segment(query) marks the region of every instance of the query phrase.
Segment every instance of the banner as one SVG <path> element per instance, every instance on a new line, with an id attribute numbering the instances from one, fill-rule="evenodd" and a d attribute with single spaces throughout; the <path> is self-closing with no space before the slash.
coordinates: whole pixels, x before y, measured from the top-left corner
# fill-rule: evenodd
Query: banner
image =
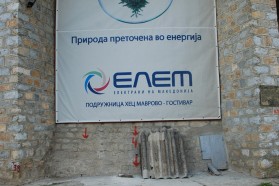
<path id="1" fill-rule="evenodd" d="M 57 123 L 80 122 L 108 122 L 133 121 L 182 120 L 221 119 L 217 44 L 216 32 L 215 1 L 211 0 L 69 0 L 57 0 L 56 65 L 56 113 Z"/>

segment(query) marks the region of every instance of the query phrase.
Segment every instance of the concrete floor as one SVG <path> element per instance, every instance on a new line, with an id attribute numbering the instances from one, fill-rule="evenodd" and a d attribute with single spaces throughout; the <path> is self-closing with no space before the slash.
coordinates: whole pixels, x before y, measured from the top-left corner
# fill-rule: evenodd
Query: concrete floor
<path id="1" fill-rule="evenodd" d="M 24 185 L 27 186 L 257 186 L 263 183 L 271 183 L 275 186 L 279 186 L 279 179 L 259 179 L 255 178 L 232 171 L 224 171 L 221 176 L 214 176 L 208 173 L 200 173 L 192 176 L 192 177 L 184 179 L 163 179 L 157 180 L 143 179 L 139 176 L 132 178 L 124 178 L 115 176 L 107 177 L 83 177 L 64 179 L 48 179 L 42 180 Z"/>

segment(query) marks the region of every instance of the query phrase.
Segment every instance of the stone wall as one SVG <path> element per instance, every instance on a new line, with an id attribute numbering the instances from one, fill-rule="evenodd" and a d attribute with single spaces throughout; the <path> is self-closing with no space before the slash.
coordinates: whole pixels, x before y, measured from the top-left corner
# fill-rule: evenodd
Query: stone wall
<path id="1" fill-rule="evenodd" d="M 222 111 L 223 121 L 148 122 L 135 123 L 57 124 L 55 127 L 54 86 L 54 44 L 55 0 L 38 0 L 33 8 L 26 8 L 26 0 L 0 0 L 0 164 L 0 179 L 19 182 L 46 176 L 108 175 L 114 175 L 118 173 L 135 174 L 140 174 L 139 167 L 134 167 L 133 160 L 138 152 L 132 143 L 133 132 L 135 125 L 139 130 L 146 129 L 155 129 L 166 126 L 178 129 L 184 136 L 188 166 L 190 172 L 205 170 L 207 161 L 202 160 L 199 139 L 199 135 L 212 134 L 225 134 L 231 168 L 249 173 L 257 177 L 275 177 L 279 175 L 279 138 L 278 133 L 279 129 L 278 118 L 279 108 L 260 106 L 260 85 L 267 85 L 279 86 L 279 64 L 278 55 L 279 39 L 275 0 L 217 0 L 217 12 L 218 32 L 220 51 L 220 62 Z M 86 140 L 82 135 L 86 128 L 89 136 Z"/>
<path id="2" fill-rule="evenodd" d="M 18 76 L 14 73 L 14 69 L 18 66 L 18 60 L 17 53 L 19 44 L 18 27 L 18 8 L 19 4 L 17 0 L 7 1 L 2 0 L 0 3 L 0 48 L 1 46 L 0 53 L 0 179 L 5 179 L 3 178 L 12 179 L 13 177 L 13 172 L 9 170 L 9 165 L 11 161 L 13 150 L 19 148 L 20 144 L 17 143 L 15 138 L 16 132 L 11 131 L 11 125 L 9 124 L 16 122 L 17 118 L 16 119 L 17 114 L 20 110 L 17 105 L 17 101 L 20 95 L 17 89 L 18 85 Z"/>
<path id="3" fill-rule="evenodd" d="M 229 154 L 231 167 L 237 170 L 247 172 L 257 177 L 274 177 L 279 175 L 279 158 L 278 160 L 279 153 L 278 148 L 279 142 L 278 134 L 279 128 L 278 119 L 278 115 L 273 114 L 273 107 L 260 107 L 260 85 L 279 85 L 279 74 L 278 53 L 279 40 L 275 0 L 217 0 L 220 56 L 221 82 L 222 88 L 221 92 L 222 96 L 223 126 L 225 133 Z"/>
<path id="4" fill-rule="evenodd" d="M 207 170 L 207 160 L 202 160 L 199 139 L 199 135 L 212 134 L 222 134 L 222 127 L 220 121 L 194 121 L 192 122 L 156 122 L 134 123 L 120 123 L 104 124 L 100 123 L 96 124 L 57 124 L 53 144 L 53 151 L 48 162 L 47 175 L 53 177 L 62 177 L 86 175 L 88 176 L 97 175 L 116 175 L 120 173 L 136 175 L 140 175 L 140 167 L 136 167 L 132 164 L 135 159 L 135 155 L 139 153 L 132 142 L 134 127 L 137 126 L 137 130 L 140 131 L 146 129 L 156 130 L 164 126 L 178 129 L 179 131 L 184 137 L 188 168 L 190 173 Z M 89 136 L 87 139 L 83 138 L 85 127 Z"/>
<path id="5" fill-rule="evenodd" d="M 26 8 L 27 2 L 24 0 L 0 0 L 0 19 L 1 23 L 0 32 L 1 49 L 0 54 L 0 99 L 0 114 L 0 179 L 15 181 L 34 179 L 44 175 L 45 156 L 48 151 L 52 137 L 55 122 L 54 117 L 54 35 L 54 0 L 50 1 L 48 0 L 38 1 L 33 8 Z"/>

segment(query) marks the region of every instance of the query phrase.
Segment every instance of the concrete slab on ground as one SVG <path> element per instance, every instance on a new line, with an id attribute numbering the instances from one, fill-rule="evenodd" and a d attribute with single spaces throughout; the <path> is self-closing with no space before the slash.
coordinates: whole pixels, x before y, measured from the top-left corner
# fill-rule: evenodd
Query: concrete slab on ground
<path id="1" fill-rule="evenodd" d="M 102 177 L 83 177 L 63 179 L 46 179 L 24 185 L 27 186 L 257 186 L 263 183 L 271 183 L 275 186 L 279 186 L 279 178 L 269 179 L 259 179 L 239 173 L 232 171 L 224 171 L 221 176 L 215 176 L 205 172 L 196 174 L 189 178 L 181 179 L 161 179 L 157 180 L 153 179 L 143 179 L 139 176 L 135 176 L 134 178 L 126 178 L 114 176 Z"/>

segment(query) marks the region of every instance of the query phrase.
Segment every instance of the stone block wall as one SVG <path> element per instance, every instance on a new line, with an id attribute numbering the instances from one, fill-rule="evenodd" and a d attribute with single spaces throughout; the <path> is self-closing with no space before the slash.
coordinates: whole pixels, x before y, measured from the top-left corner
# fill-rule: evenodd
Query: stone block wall
<path id="1" fill-rule="evenodd" d="M 208 160 L 202 160 L 201 151 L 199 140 L 199 135 L 221 134 L 223 133 L 220 121 L 195 121 L 191 122 L 155 122 L 133 123 L 108 123 L 104 124 L 100 123 L 92 124 L 57 124 L 52 147 L 53 147 L 47 168 L 47 176 L 56 177 L 64 177 L 85 175 L 86 176 L 92 176 L 116 175 L 120 173 L 136 175 L 140 175 L 140 167 L 135 167 L 133 163 L 136 154 L 139 154 L 138 147 L 136 149 L 132 142 L 134 127 L 136 126 L 138 131 L 149 129 L 156 130 L 163 127 L 170 127 L 178 129 L 180 133 L 184 137 L 188 170 L 192 173 L 199 171 L 207 171 L 207 166 Z M 89 137 L 86 139 L 82 136 L 86 127 Z"/>
<path id="2" fill-rule="evenodd" d="M 23 0 L 0 0 L 0 39 L 1 43 L 0 56 L 0 150 L 0 179 L 17 182 L 30 179 L 35 179 L 44 175 L 44 171 L 45 157 L 48 151 L 53 134 L 55 121 L 54 116 L 55 111 L 54 106 L 54 22 L 54 6 L 55 8 L 54 0 L 46 0 L 38 1 L 33 8 L 26 8 L 27 1 Z"/>
<path id="3" fill-rule="evenodd" d="M 17 52 L 19 44 L 18 27 L 18 10 L 19 4 L 17 0 L 6 1 L 2 0 L 0 3 L 0 70 L 0 179 L 5 179 L 3 178 L 12 179 L 13 177 L 13 173 L 9 168 L 11 162 L 11 158 L 14 154 L 13 149 L 17 149 L 21 145 L 16 142 L 16 136 L 18 140 L 18 138 L 12 129 L 10 123 L 14 123 L 17 119 L 17 115 L 20 110 L 17 105 L 17 101 L 20 95 L 17 89 L 18 85 L 18 78 L 12 70 L 17 66 L 18 62 Z"/>
<path id="4" fill-rule="evenodd" d="M 279 175 L 278 163 L 279 159 L 278 145 L 279 141 L 278 131 L 279 127 L 278 120 L 278 115 L 273 113 L 273 107 L 264 107 L 260 105 L 260 85 L 279 85 L 278 41 L 279 37 L 278 31 L 277 16 L 275 0 L 217 0 L 217 15 L 219 38 L 221 85 L 223 120 L 222 121 L 229 153 L 231 168 L 241 171 L 247 172 L 254 176 L 262 178 L 267 177 L 274 177 Z"/>
<path id="5" fill-rule="evenodd" d="M 169 122 L 119 123 L 71 124 L 55 124 L 54 90 L 55 80 L 54 58 L 55 0 L 38 0 L 33 8 L 26 8 L 27 1 L 23 0 L 0 0 L 0 178 L 1 182 L 12 181 L 20 182 L 44 176 L 55 176 L 62 177 L 82 175 L 114 175 L 118 173 L 140 174 L 139 167 L 134 167 L 133 161 L 138 151 L 132 143 L 133 131 L 135 125 L 139 130 L 146 129 L 155 129 L 166 126 L 178 129 L 184 137 L 188 166 L 190 172 L 205 170 L 207 161 L 202 160 L 199 139 L 199 135 L 212 134 L 225 134 L 231 168 L 262 178 L 267 177 L 275 177 L 279 175 L 279 133 L 278 115 L 279 108 L 260 106 L 260 85 L 266 85 L 279 86 L 279 38 L 275 0 L 217 0 L 217 13 L 221 84 L 222 116 L 222 121 L 191 121 Z M 82 137 L 86 127 L 89 136 L 86 140 Z"/>

